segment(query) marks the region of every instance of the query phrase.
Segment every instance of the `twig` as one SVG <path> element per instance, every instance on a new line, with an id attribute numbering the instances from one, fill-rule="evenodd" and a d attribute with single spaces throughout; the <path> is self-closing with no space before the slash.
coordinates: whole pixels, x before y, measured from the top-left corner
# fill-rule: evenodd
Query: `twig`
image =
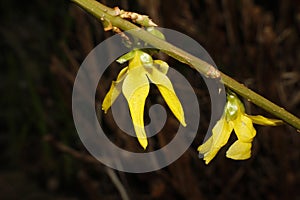
<path id="1" fill-rule="evenodd" d="M 123 19 L 119 17 L 115 10 L 104 5 L 94 0 L 70 0 L 75 3 L 91 14 L 96 18 L 101 21 L 105 20 L 110 22 L 114 26 L 119 28 L 125 31 L 130 30 L 138 30 L 131 32 L 132 35 L 159 49 L 164 49 L 164 52 L 183 63 L 184 63 L 195 69 L 202 74 L 210 78 L 221 78 L 221 82 L 226 86 L 237 93 L 253 103 L 279 118 L 285 121 L 285 122 L 299 130 L 300 130 L 300 119 L 287 111 L 283 108 L 275 104 L 236 81 L 230 77 L 217 70 L 213 66 L 206 62 L 200 59 L 165 41 L 158 38 L 151 34 L 128 21 Z"/>
<path id="2" fill-rule="evenodd" d="M 111 180 L 114 184 L 118 190 L 123 200 L 129 200 L 129 198 L 123 185 L 117 176 L 115 172 L 115 171 L 110 168 L 106 167 L 106 169 L 107 173 Z"/>
<path id="3" fill-rule="evenodd" d="M 48 135 L 44 137 L 44 140 L 52 144 L 55 148 L 64 153 L 66 153 L 77 159 L 85 162 L 88 163 L 96 165 L 99 165 L 99 161 L 94 158 L 94 157 L 87 154 L 81 153 L 73 149 L 54 139 L 52 136 Z M 105 166 L 107 175 L 108 175 L 111 180 L 119 192 L 120 195 L 123 200 L 129 200 L 129 197 L 127 193 L 125 188 L 119 179 L 114 170 Z"/>

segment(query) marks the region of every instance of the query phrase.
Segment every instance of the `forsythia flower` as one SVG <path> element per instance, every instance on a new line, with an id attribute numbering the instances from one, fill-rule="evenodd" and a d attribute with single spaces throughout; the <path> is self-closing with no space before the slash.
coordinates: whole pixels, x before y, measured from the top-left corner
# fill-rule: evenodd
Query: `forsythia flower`
<path id="1" fill-rule="evenodd" d="M 148 54 L 139 50 L 134 50 L 116 60 L 121 63 L 125 62 L 129 60 L 129 65 L 120 71 L 116 81 L 113 81 L 110 89 L 103 101 L 102 108 L 105 114 L 122 91 L 128 103 L 131 116 L 136 134 L 139 142 L 144 149 L 147 147 L 148 143 L 144 127 L 144 111 L 145 101 L 148 95 L 150 87 L 149 80 L 157 86 L 160 92 L 170 109 L 183 126 L 186 126 L 183 109 L 179 100 L 175 93 L 171 82 L 166 75 L 169 66 L 166 62 L 159 60 L 152 60 L 152 57 Z"/>
<path id="2" fill-rule="evenodd" d="M 256 134 L 256 131 L 253 126 L 253 123 L 262 125 L 273 126 L 277 125 L 282 124 L 282 120 L 269 119 L 259 115 L 255 116 L 248 115 L 245 113 L 245 109 L 242 103 L 237 96 L 233 93 L 229 93 L 227 96 L 227 103 L 226 103 L 223 115 L 219 121 L 216 124 L 212 130 L 212 136 L 203 144 L 198 147 L 199 154 L 204 154 L 204 160 L 207 165 L 215 156 L 220 149 L 227 143 L 231 133 L 234 130 L 237 137 L 237 141 L 232 144 L 226 153 L 226 157 L 236 160 L 242 160 L 247 159 L 251 157 L 251 151 L 252 141 Z"/>

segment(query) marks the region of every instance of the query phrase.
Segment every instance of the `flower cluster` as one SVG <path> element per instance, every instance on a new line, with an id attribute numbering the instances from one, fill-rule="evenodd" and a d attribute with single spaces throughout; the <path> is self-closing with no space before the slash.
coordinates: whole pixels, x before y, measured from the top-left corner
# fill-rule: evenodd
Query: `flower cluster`
<path id="1" fill-rule="evenodd" d="M 259 115 L 255 116 L 248 115 L 245 113 L 245 109 L 242 103 L 234 93 L 230 92 L 227 95 L 227 102 L 224 109 L 224 112 L 221 118 L 216 124 L 212 130 L 212 136 L 203 144 L 198 147 L 199 153 L 204 155 L 204 160 L 207 165 L 216 155 L 221 148 L 227 143 L 233 129 L 237 137 L 237 141 L 233 143 L 227 151 L 226 156 L 229 158 L 236 160 L 243 160 L 247 159 L 251 157 L 251 153 L 252 141 L 256 134 L 256 130 L 253 126 L 253 123 L 261 125 L 274 126 L 282 124 L 282 120 L 273 119 L 269 119 Z"/>
<path id="2" fill-rule="evenodd" d="M 186 126 L 183 108 L 174 90 L 171 82 L 166 75 L 169 67 L 166 62 L 159 60 L 153 60 L 150 55 L 140 50 L 133 50 L 117 60 L 120 64 L 129 61 L 129 65 L 121 70 L 116 80 L 112 82 L 110 89 L 103 101 L 102 109 L 106 113 L 119 95 L 120 95 L 121 91 L 127 100 L 136 135 L 141 146 L 142 146 L 145 150 L 148 144 L 146 133 L 144 127 L 144 108 L 146 99 L 149 93 L 150 86 L 150 82 L 154 83 L 158 88 L 165 101 L 175 116 L 183 126 Z"/>

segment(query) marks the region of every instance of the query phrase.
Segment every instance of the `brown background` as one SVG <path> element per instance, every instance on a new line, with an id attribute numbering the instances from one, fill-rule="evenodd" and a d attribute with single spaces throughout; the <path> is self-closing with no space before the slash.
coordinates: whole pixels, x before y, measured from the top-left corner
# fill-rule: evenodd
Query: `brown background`
<path id="1" fill-rule="evenodd" d="M 1 7 L 0 30 L 1 61 L 0 87 L 1 91 L 0 132 L 1 157 L 0 174 L 0 199 L 122 199 L 116 187 L 123 187 L 131 199 L 299 199 L 300 173 L 300 135 L 292 128 L 286 125 L 279 127 L 257 127 L 258 134 L 253 143 L 253 157 L 246 161 L 235 161 L 225 158 L 225 153 L 230 144 L 223 148 L 212 162 L 207 166 L 197 156 L 196 147 L 200 145 L 209 122 L 209 98 L 199 76 L 189 69 L 183 70 L 198 94 L 201 111 L 201 120 L 198 135 L 190 149 L 178 160 L 162 170 L 143 174 L 130 174 L 110 170 L 90 157 L 79 139 L 73 124 L 71 109 L 71 97 L 73 81 L 81 62 L 96 45 L 112 34 L 103 32 L 101 24 L 81 9 L 68 1 L 24 1 L 20 2 L 7 0 L 0 3 Z M 203 1 L 157 0 L 119 1 L 101 1 L 110 6 L 114 6 L 148 15 L 161 27 L 170 28 L 184 33 L 198 41 L 210 54 L 221 70 L 261 94 L 300 117 L 300 5 L 297 0 L 275 1 L 255 1 L 251 0 L 237 1 L 224 0 L 220 1 L 207 0 Z M 112 141 L 123 148 L 139 151 L 139 146 L 135 139 L 128 136 L 116 129 L 110 113 L 100 119 Z M 175 133 L 178 122 L 169 114 L 168 123 L 159 135 L 151 139 L 152 148 L 158 148 L 171 140 Z M 121 68 L 117 65 L 113 65 L 102 78 L 96 101 L 100 104 L 111 83 Z M 146 106 L 161 100 L 154 86 Z M 247 112 L 269 115 L 253 105 L 246 103 Z M 169 58 L 168 62 L 178 69 L 186 67 Z M 235 140 L 234 134 L 229 143 Z"/>

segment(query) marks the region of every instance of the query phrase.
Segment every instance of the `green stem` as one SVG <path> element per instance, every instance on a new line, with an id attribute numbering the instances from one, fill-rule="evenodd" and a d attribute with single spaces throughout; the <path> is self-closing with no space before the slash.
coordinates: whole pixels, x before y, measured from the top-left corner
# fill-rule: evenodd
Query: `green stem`
<path id="1" fill-rule="evenodd" d="M 169 43 L 158 38 L 151 34 L 128 21 L 123 19 L 117 15 L 115 10 L 104 5 L 94 0 L 70 0 L 78 5 L 91 14 L 96 18 L 101 21 L 109 21 L 112 25 L 121 29 L 125 31 L 131 30 L 131 34 L 136 37 L 150 44 L 158 49 L 164 49 L 163 51 L 172 57 L 188 65 L 204 75 L 211 78 L 220 78 L 224 85 L 237 93 L 253 103 L 260 107 L 289 124 L 299 130 L 300 130 L 300 119 L 298 118 L 281 107 L 275 104 L 236 81 L 230 77 L 217 70 L 213 66 L 206 62 L 196 57 Z"/>

